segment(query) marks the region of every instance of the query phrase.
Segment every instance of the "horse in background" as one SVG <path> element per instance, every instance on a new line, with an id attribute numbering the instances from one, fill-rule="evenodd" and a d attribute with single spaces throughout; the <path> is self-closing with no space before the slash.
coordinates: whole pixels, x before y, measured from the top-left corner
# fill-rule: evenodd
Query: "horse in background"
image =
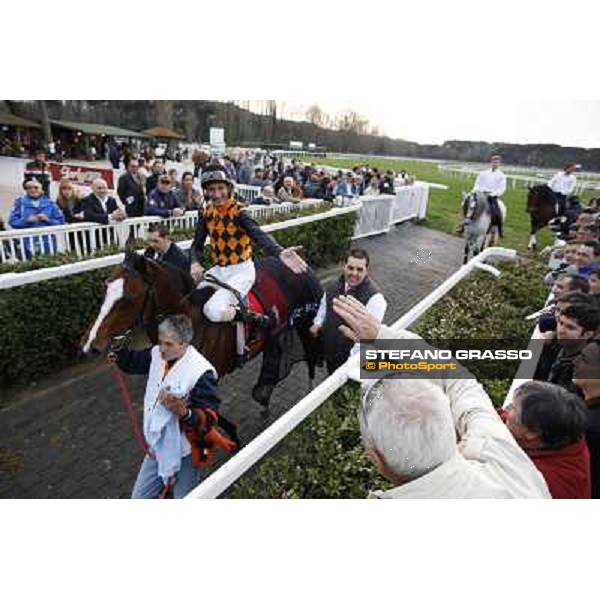
<path id="1" fill-rule="evenodd" d="M 187 314 L 194 324 L 194 338 L 192 343 L 215 367 L 221 378 L 240 366 L 238 356 L 238 331 L 236 323 L 213 323 L 207 320 L 200 306 L 196 306 L 188 298 L 196 286 L 189 274 L 128 250 L 123 263 L 119 265 L 106 283 L 106 293 L 97 317 L 82 337 L 81 346 L 84 354 L 103 353 L 107 351 L 112 340 L 117 336 L 125 335 L 137 326 L 144 328 L 152 343 L 156 345 L 158 338 L 157 329 L 159 321 L 170 314 Z M 247 331 L 248 354 L 245 358 L 249 360 L 263 352 L 263 359 L 259 378 L 252 391 L 252 397 L 266 408 L 276 385 L 288 375 L 294 363 L 304 359 L 307 363 L 311 385 L 315 375 L 315 368 L 318 358 L 318 345 L 310 334 L 309 329 L 316 314 L 323 291 L 315 273 L 310 268 L 304 274 L 295 274 L 277 258 L 267 257 L 257 262 L 257 278 L 248 298 L 253 310 L 261 310 L 273 316 L 274 324 L 270 329 Z"/>
<path id="2" fill-rule="evenodd" d="M 550 187 L 544 183 L 529 188 L 527 199 L 526 212 L 530 213 L 530 221 L 531 225 L 528 249 L 535 251 L 537 247 L 537 232 L 549 225 L 553 231 L 559 234 L 564 238 L 568 236 L 569 228 L 576 220 L 582 209 L 579 198 L 575 196 L 568 197 L 565 204 L 565 214 L 559 217 L 559 199 Z"/>
<path id="3" fill-rule="evenodd" d="M 492 210 L 488 201 L 487 194 L 483 192 L 475 191 L 463 195 L 464 200 L 463 207 L 466 206 L 465 215 L 468 222 L 465 222 L 464 231 L 464 236 L 465 242 L 463 264 L 467 263 L 469 259 L 477 255 L 487 247 L 494 245 L 498 237 L 498 224 L 492 218 Z M 505 222 L 506 216 L 506 205 L 500 200 L 497 201 L 502 215 L 502 222 Z"/>

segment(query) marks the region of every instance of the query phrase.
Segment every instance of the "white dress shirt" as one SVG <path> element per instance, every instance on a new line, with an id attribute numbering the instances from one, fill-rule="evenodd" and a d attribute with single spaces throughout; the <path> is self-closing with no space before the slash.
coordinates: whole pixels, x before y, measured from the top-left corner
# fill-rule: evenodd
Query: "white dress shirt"
<path id="1" fill-rule="evenodd" d="M 574 174 L 568 174 L 563 171 L 560 171 L 554 175 L 548 184 L 551 189 L 556 193 L 559 193 L 568 196 L 572 194 L 576 185 L 576 178 Z"/>
<path id="2" fill-rule="evenodd" d="M 474 187 L 474 191 L 479 192 L 486 192 L 493 196 L 500 197 L 506 192 L 506 177 L 504 173 L 498 169 L 495 170 L 489 169 L 480 173 L 477 178 Z"/>

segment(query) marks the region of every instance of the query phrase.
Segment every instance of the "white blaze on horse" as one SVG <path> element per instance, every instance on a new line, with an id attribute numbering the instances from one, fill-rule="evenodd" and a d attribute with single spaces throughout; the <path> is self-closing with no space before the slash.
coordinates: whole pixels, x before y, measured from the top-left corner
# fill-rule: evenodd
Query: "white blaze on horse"
<path id="1" fill-rule="evenodd" d="M 85 354 L 89 353 L 99 331 L 104 321 L 111 311 L 116 303 L 123 298 L 125 282 L 123 278 L 118 278 L 111 281 L 107 282 L 106 294 L 104 300 L 97 317 L 87 336 L 82 349 Z"/>
<path id="2" fill-rule="evenodd" d="M 463 262 L 467 263 L 469 259 L 478 254 L 486 248 L 494 245 L 498 238 L 498 224 L 493 221 L 492 209 L 488 200 L 488 194 L 484 192 L 474 191 L 467 194 L 463 192 L 463 199 L 466 204 L 466 220 L 464 228 L 464 237 L 465 241 Z M 506 219 L 506 205 L 499 199 L 497 200 L 503 224 Z"/>

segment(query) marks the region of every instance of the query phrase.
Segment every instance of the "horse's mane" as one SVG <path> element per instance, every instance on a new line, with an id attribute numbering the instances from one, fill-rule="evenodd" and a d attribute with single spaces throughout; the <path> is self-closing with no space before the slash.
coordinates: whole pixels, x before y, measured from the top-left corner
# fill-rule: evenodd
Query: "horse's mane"
<path id="1" fill-rule="evenodd" d="M 165 262 L 158 262 L 152 259 L 146 257 L 145 259 L 155 265 L 157 269 L 164 271 L 168 276 L 171 282 L 182 295 L 188 295 L 195 287 L 195 283 L 189 272 L 184 271 Z"/>
<path id="2" fill-rule="evenodd" d="M 182 270 L 167 263 L 155 261 L 155 260 L 136 253 L 131 253 L 126 255 L 125 261 L 121 266 L 126 269 L 130 269 L 134 272 L 141 276 L 142 274 L 142 264 L 147 263 L 151 264 L 156 268 L 159 273 L 165 274 L 168 278 L 172 287 L 173 287 L 183 295 L 189 294 L 195 288 L 195 283 L 188 271 Z"/>

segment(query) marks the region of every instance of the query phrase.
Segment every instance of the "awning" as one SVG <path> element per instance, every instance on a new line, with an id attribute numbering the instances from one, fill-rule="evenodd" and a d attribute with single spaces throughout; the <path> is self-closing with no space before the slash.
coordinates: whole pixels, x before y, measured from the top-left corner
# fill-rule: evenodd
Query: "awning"
<path id="1" fill-rule="evenodd" d="M 101 135 L 117 137 L 127 137 L 146 138 L 147 136 L 142 133 L 133 131 L 110 125 L 64 121 L 50 119 L 50 124 L 57 127 L 75 131 L 80 131 L 85 134 L 92 135 Z"/>
<path id="2" fill-rule="evenodd" d="M 173 139 L 182 140 L 186 137 L 173 131 L 166 127 L 157 126 L 153 128 L 142 131 L 147 136 L 156 138 Z"/>
<path id="3" fill-rule="evenodd" d="M 0 112 L 0 125 L 15 127 L 42 129 L 40 124 L 23 118 L 9 113 Z"/>

